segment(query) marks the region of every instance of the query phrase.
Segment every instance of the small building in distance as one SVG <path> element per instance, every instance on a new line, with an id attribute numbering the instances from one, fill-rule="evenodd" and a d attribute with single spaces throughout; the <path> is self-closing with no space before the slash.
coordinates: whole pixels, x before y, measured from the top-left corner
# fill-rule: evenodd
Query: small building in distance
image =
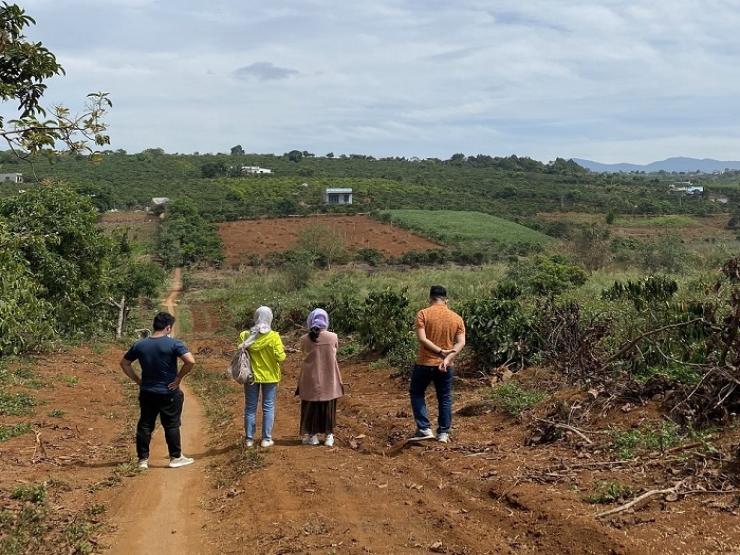
<path id="1" fill-rule="evenodd" d="M 327 188 L 324 192 L 324 203 L 330 205 L 351 205 L 353 202 L 353 190 L 350 188 Z"/>
<path id="2" fill-rule="evenodd" d="M 23 183 L 23 177 L 22 173 L 0 173 L 0 182 L 7 183 L 7 182 L 14 183 Z"/>
<path id="3" fill-rule="evenodd" d="M 704 186 L 697 186 L 693 185 L 691 181 L 684 181 L 682 182 L 676 182 L 671 184 L 669 188 L 671 192 L 675 192 L 682 193 L 688 195 L 702 195 L 704 191 Z"/>
<path id="4" fill-rule="evenodd" d="M 256 175 L 265 174 L 272 174 L 272 169 L 264 168 L 257 166 L 241 166 L 241 173 L 244 174 Z"/>

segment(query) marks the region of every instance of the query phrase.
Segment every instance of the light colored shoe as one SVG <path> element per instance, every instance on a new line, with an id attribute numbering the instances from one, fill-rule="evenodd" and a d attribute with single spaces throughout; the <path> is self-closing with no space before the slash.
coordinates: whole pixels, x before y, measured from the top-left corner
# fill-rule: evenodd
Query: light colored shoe
<path id="1" fill-rule="evenodd" d="M 450 434 L 442 432 L 444 433 L 439 433 L 437 437 L 437 440 L 442 443 L 449 443 L 450 439 L 449 435 Z"/>
<path id="2" fill-rule="evenodd" d="M 254 441 L 251 439 L 247 439 L 245 442 L 245 447 L 248 448 L 252 448 L 254 445 Z"/>
<path id="3" fill-rule="evenodd" d="M 310 444 L 311 436 L 308 434 L 304 434 L 304 435 L 301 440 L 303 445 L 308 445 Z"/>
<path id="4" fill-rule="evenodd" d="M 427 428 L 418 430 L 412 437 L 407 440 L 409 441 L 421 441 L 425 440 L 434 439 L 435 437 L 431 429 Z"/>
<path id="5" fill-rule="evenodd" d="M 262 448 L 268 448 L 273 446 L 274 445 L 274 441 L 271 439 L 263 439 L 260 444 Z"/>
<path id="6" fill-rule="evenodd" d="M 177 458 L 171 458 L 168 466 L 171 468 L 177 468 L 189 465 L 194 463 L 194 459 L 182 455 Z"/>
<path id="7" fill-rule="evenodd" d="M 329 447 L 333 447 L 334 445 L 335 440 L 333 434 L 327 434 L 324 443 L 325 446 Z"/>
<path id="8" fill-rule="evenodd" d="M 317 435 L 313 434 L 314 435 L 309 435 L 305 444 L 310 445 L 318 445 L 321 443 L 320 442 Z"/>
<path id="9" fill-rule="evenodd" d="M 141 459 L 138 461 L 137 468 L 140 470 L 147 470 L 148 468 L 148 459 Z"/>

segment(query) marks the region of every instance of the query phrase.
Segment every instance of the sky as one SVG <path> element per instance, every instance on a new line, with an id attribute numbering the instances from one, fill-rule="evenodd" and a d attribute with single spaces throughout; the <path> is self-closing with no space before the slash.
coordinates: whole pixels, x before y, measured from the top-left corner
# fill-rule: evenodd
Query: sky
<path id="1" fill-rule="evenodd" d="M 134 152 L 157 146 L 169 152 L 226 152 L 240 143 L 247 152 L 281 153 L 296 149 L 322 154 L 330 152 L 449 158 L 453 153 L 528 156 L 542 161 L 575 157 L 607 162 L 645 163 L 671 156 L 709 157 L 727 160 L 740 160 L 740 75 L 736 65 L 740 51 L 740 0 L 524 0 L 373 0 L 365 2 L 320 0 L 269 1 L 209 0 L 17 0 L 38 23 L 26 33 L 52 50 L 68 73 L 50 80 L 45 102 L 81 109 L 86 92 L 108 91 L 115 106 L 108 117 L 112 146 Z"/>

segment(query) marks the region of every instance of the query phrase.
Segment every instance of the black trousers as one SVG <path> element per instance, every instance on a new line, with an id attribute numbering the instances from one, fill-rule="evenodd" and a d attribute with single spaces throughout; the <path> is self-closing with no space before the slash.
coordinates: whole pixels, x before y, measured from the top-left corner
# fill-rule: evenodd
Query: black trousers
<path id="1" fill-rule="evenodd" d="M 181 418 L 184 401 L 184 393 L 179 389 L 167 394 L 162 394 L 140 391 L 139 399 L 140 409 L 140 418 L 137 425 L 136 439 L 137 455 L 139 459 L 149 459 L 149 450 L 152 434 L 156 425 L 157 416 L 159 416 L 165 435 L 170 457 L 176 458 L 181 456 L 181 441 L 180 434 Z"/>

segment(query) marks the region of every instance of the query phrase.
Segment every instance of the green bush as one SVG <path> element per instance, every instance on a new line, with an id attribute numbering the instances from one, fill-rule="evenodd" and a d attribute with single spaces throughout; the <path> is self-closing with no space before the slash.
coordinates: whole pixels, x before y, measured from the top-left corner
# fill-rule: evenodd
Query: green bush
<path id="1" fill-rule="evenodd" d="M 366 348 L 383 356 L 408 341 L 408 337 L 412 329 L 413 314 L 410 309 L 407 290 L 395 291 L 388 289 L 382 291 L 373 291 L 369 293 L 363 304 L 358 326 L 358 338 Z"/>
<path id="2" fill-rule="evenodd" d="M 381 252 L 376 249 L 372 248 L 365 248 L 358 250 L 355 256 L 358 261 L 364 262 L 371 266 L 377 266 L 383 262 L 383 256 Z"/>
<path id="3" fill-rule="evenodd" d="M 484 371 L 508 362 L 523 362 L 527 356 L 527 340 L 531 324 L 530 318 L 523 304 L 517 297 L 515 288 L 513 288 L 490 299 L 478 299 L 465 302 L 460 306 L 460 313 L 466 325 L 466 345 L 473 353 L 475 361 Z"/>
<path id="4" fill-rule="evenodd" d="M 586 281 L 587 275 L 583 268 L 569 261 L 560 255 L 546 256 L 539 255 L 531 259 L 514 263 L 510 268 L 506 278 L 514 283 L 524 291 L 534 295 L 545 296 L 556 296 L 571 288 L 583 285 Z"/>

